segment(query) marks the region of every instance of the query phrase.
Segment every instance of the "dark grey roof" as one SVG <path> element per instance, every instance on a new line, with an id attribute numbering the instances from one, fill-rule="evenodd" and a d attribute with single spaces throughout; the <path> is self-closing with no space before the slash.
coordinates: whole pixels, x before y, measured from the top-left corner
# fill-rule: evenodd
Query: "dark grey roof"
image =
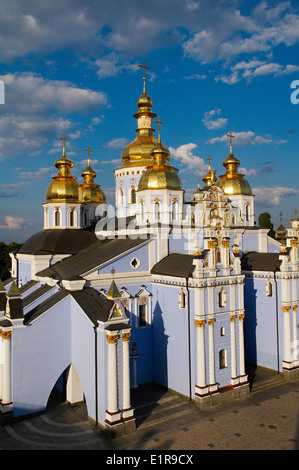
<path id="1" fill-rule="evenodd" d="M 25 325 L 29 324 L 34 320 L 65 298 L 71 293 L 65 289 L 61 289 L 53 295 L 28 312 L 24 317 L 24 323 Z"/>
<path id="2" fill-rule="evenodd" d="M 37 233 L 30 237 L 18 251 L 18 253 L 25 254 L 71 254 L 79 252 L 80 250 L 93 243 L 97 240 L 95 233 L 89 230 L 81 229 L 48 229 Z"/>
<path id="3" fill-rule="evenodd" d="M 127 252 L 128 251 L 149 240 L 125 238 L 127 239 L 110 239 L 101 240 L 97 239 L 95 243 L 82 250 L 77 254 L 69 257 L 37 273 L 38 276 L 43 277 L 50 277 L 59 280 L 69 280 L 76 279 L 86 272 L 106 262 L 115 257 Z"/>
<path id="4" fill-rule="evenodd" d="M 36 300 L 44 295 L 52 289 L 54 288 L 46 284 L 44 284 L 42 285 L 31 293 L 26 297 L 23 300 L 23 305 L 24 309 L 26 307 Z"/>
<path id="5" fill-rule="evenodd" d="M 39 283 L 37 282 L 39 281 L 31 280 L 29 281 L 20 287 L 19 288 L 20 293 L 22 294 L 26 292 L 28 290 L 35 285 Z"/>
<path id="6" fill-rule="evenodd" d="M 195 267 L 193 263 L 194 256 L 192 255 L 176 253 L 172 253 L 167 256 L 160 261 L 155 265 L 153 267 L 151 271 L 152 274 L 166 275 L 170 276 L 181 277 L 186 278 L 192 276 L 193 270 L 194 272 Z"/>
<path id="7" fill-rule="evenodd" d="M 90 319 L 95 326 L 98 320 L 101 321 L 107 321 L 108 319 L 109 313 L 114 303 L 114 301 L 110 299 L 107 299 L 100 294 L 95 289 L 91 288 L 86 288 L 79 291 L 71 291 L 70 294 Z"/>
<path id="8" fill-rule="evenodd" d="M 280 253 L 267 253 L 249 252 L 244 254 L 241 260 L 241 266 L 243 271 L 270 271 L 272 272 L 280 270 L 281 260 L 279 260 Z"/>
<path id="9" fill-rule="evenodd" d="M 109 313 L 113 305 L 113 300 L 107 299 L 100 294 L 94 289 L 89 287 L 79 291 L 69 291 L 65 289 L 60 290 L 33 309 L 25 315 L 24 324 L 27 325 L 29 324 L 51 308 L 70 295 L 75 300 L 94 325 L 96 325 L 98 320 L 101 321 L 107 321 Z"/>

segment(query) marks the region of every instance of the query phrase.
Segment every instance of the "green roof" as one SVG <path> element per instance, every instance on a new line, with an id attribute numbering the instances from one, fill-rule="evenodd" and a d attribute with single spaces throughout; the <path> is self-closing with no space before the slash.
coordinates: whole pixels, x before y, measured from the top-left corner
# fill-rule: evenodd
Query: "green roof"
<path id="1" fill-rule="evenodd" d="M 11 286 L 7 295 L 9 297 L 20 297 L 21 295 L 19 290 L 15 283 L 15 281 L 13 281 Z"/>
<path id="2" fill-rule="evenodd" d="M 121 295 L 113 279 L 112 281 L 109 290 L 107 294 L 108 297 L 113 298 L 117 298 L 121 297 Z"/>

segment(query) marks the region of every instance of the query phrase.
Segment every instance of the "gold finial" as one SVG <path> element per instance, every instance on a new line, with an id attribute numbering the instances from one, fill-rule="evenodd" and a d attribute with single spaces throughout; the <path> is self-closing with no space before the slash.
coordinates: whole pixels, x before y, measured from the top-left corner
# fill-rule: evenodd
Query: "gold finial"
<path id="1" fill-rule="evenodd" d="M 234 138 L 234 135 L 233 137 L 231 130 L 230 133 L 226 136 L 230 138 L 230 153 L 232 153 L 232 138 Z"/>
<path id="2" fill-rule="evenodd" d="M 207 159 L 209 162 L 209 172 L 211 168 L 211 167 L 210 163 L 212 159 L 211 158 L 209 154 L 209 157 Z"/>
<path id="3" fill-rule="evenodd" d="M 90 152 L 92 152 L 94 151 L 90 149 L 90 147 L 89 145 L 87 149 L 84 150 L 88 152 L 88 166 L 90 166 Z"/>
<path id="4" fill-rule="evenodd" d="M 64 133 L 62 138 L 58 138 L 63 141 L 63 156 L 65 156 L 65 142 L 70 140 L 65 138 L 65 134 Z"/>
<path id="5" fill-rule="evenodd" d="M 145 60 L 143 60 L 143 65 L 138 64 L 139 67 L 143 68 L 143 81 L 144 83 L 143 90 L 145 93 L 145 80 L 146 82 L 145 71 L 146 69 L 149 70 L 151 69 L 145 65 Z"/>
<path id="6" fill-rule="evenodd" d="M 155 123 L 158 123 L 158 128 L 159 126 L 158 133 L 158 139 L 160 143 L 161 141 L 161 125 L 162 125 L 165 123 L 161 121 L 159 116 L 158 121 L 155 121 Z"/>

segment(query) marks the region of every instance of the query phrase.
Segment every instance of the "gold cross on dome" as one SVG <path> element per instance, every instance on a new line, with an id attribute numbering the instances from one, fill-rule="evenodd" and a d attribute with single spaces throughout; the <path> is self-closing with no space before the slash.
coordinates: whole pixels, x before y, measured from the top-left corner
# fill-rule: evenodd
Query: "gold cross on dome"
<path id="1" fill-rule="evenodd" d="M 230 138 L 230 148 L 232 145 L 232 138 L 234 138 L 234 137 L 231 132 L 230 130 L 230 133 L 226 136 Z"/>
<path id="2" fill-rule="evenodd" d="M 158 123 L 158 128 L 159 126 L 158 132 L 159 138 L 160 140 L 161 129 L 161 125 L 162 125 L 165 123 L 161 121 L 159 116 L 158 121 L 155 121 L 155 123 Z"/>
<path id="3" fill-rule="evenodd" d="M 90 149 L 90 146 L 88 146 L 88 148 L 84 150 L 88 152 L 88 167 L 90 164 L 90 152 L 92 152 L 94 151 Z"/>
<path id="4" fill-rule="evenodd" d="M 63 141 L 63 155 L 65 155 L 65 142 L 70 140 L 66 138 L 65 139 L 65 135 L 64 133 L 62 138 L 58 138 Z"/>
<path id="5" fill-rule="evenodd" d="M 211 166 L 210 164 L 211 160 L 212 160 L 209 154 L 209 157 L 207 159 L 209 162 L 209 171 Z"/>
<path id="6" fill-rule="evenodd" d="M 148 70 L 150 70 L 150 68 L 145 65 L 145 60 L 143 60 L 143 65 L 137 65 L 142 68 L 143 68 L 144 73 L 143 78 L 144 82 L 146 80 L 145 73 L 146 68 Z"/>

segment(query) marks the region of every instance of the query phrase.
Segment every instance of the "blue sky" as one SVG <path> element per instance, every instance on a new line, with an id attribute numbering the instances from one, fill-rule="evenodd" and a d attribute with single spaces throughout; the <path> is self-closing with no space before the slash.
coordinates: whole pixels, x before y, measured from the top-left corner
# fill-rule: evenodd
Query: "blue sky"
<path id="1" fill-rule="evenodd" d="M 81 182 L 81 173 L 86 164 L 88 145 L 93 149 L 91 157 L 97 178 L 109 201 L 114 202 L 114 169 L 119 166 L 123 147 L 135 138 L 136 121 L 133 116 L 137 109 L 136 101 L 142 92 L 142 70 L 137 66 L 145 61 L 150 70 L 147 74 L 147 90 L 153 101 L 153 110 L 164 123 L 161 130 L 162 140 L 172 151 L 172 164 L 178 168 L 188 200 L 207 169 L 207 159 L 210 154 L 217 177 L 225 171 L 222 164 L 229 152 L 228 132 L 234 132 L 233 151 L 241 163 L 240 168 L 250 183 L 256 196 L 256 221 L 260 212 L 269 211 L 276 229 L 280 222 L 279 213 L 283 212 L 283 222 L 286 227 L 299 205 L 299 128 L 298 124 L 299 106 L 291 102 L 292 82 L 299 80 L 299 10 L 297 1 L 153 0 L 0 0 L 0 77 L 5 87 L 5 104 L 0 104 L 0 240 L 23 242 L 32 234 L 43 229 L 43 204 L 47 187 L 56 172 L 54 162 L 61 154 L 61 139 L 63 132 L 69 140 L 66 154 L 76 163 L 72 172 Z"/>

